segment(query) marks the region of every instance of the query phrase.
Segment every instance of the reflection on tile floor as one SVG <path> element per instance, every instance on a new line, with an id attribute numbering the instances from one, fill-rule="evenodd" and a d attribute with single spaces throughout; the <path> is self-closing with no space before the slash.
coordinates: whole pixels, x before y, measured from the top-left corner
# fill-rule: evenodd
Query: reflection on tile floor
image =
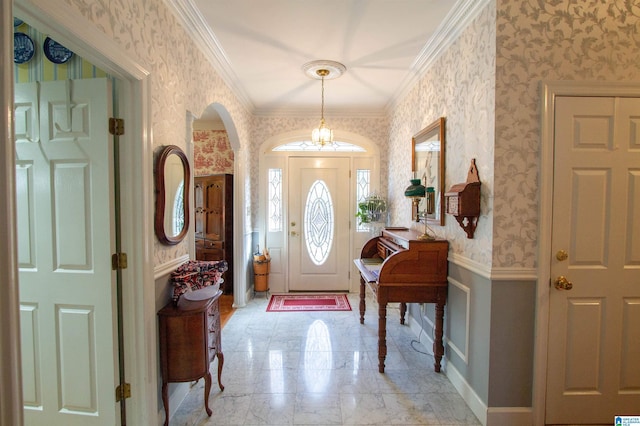
<path id="1" fill-rule="evenodd" d="M 445 375 L 433 372 L 433 357 L 416 351 L 412 348 L 427 350 L 419 344 L 410 344 L 416 337 L 409 327 L 400 325 L 397 304 L 390 305 L 388 310 L 387 337 L 388 352 L 384 375 L 377 371 L 377 303 L 370 299 L 364 325 L 359 324 L 358 295 L 352 293 L 349 297 L 353 310 L 349 312 L 315 312 L 265 313 L 267 300 L 259 297 L 249 302 L 246 308 L 237 309 L 222 331 L 222 346 L 225 362 L 221 380 L 226 389 L 220 393 L 214 374 L 209 402 L 214 414 L 208 418 L 203 406 L 203 379 L 197 383 L 177 410 L 171 420 L 170 425 L 437 425 L 481 425 Z M 212 365 L 211 371 L 216 372 L 216 365 Z"/>

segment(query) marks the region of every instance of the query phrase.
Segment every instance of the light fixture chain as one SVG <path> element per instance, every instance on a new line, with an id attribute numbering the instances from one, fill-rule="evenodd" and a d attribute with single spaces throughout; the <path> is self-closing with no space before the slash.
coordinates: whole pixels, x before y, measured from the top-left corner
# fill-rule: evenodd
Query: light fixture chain
<path id="1" fill-rule="evenodd" d="M 324 76 L 322 76 L 321 83 L 322 90 L 321 93 L 321 119 L 324 120 L 324 113 L 323 115 L 324 109 Z"/>

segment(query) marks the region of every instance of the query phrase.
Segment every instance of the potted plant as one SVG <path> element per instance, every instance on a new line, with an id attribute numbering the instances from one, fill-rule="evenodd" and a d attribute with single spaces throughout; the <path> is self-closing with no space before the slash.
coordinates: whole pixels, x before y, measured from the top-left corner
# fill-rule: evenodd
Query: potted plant
<path id="1" fill-rule="evenodd" d="M 387 203 L 385 199 L 378 195 L 369 195 L 362 201 L 358 203 L 358 211 L 356 214 L 360 224 L 363 224 L 375 222 L 386 222 Z"/>

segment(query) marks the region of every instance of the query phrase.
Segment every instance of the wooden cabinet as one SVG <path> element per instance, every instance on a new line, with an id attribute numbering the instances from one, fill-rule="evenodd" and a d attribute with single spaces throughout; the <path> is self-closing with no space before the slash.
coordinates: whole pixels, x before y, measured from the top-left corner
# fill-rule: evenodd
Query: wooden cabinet
<path id="1" fill-rule="evenodd" d="M 168 393 L 168 382 L 181 382 L 194 381 L 204 377 L 205 381 L 204 398 L 206 412 L 210 416 L 212 412 L 208 405 L 208 401 L 211 385 L 210 363 L 218 356 L 218 369 L 217 376 L 220 390 L 224 390 L 221 380 L 221 374 L 224 362 L 224 358 L 221 347 L 221 333 L 219 299 L 222 292 L 220 291 L 212 298 L 200 301 L 190 301 L 181 296 L 176 306 L 172 301 L 158 312 L 159 322 L 159 338 L 160 360 L 162 379 L 162 396 L 166 417 L 164 425 L 168 425 L 169 416 Z"/>
<path id="2" fill-rule="evenodd" d="M 223 289 L 226 294 L 233 294 L 233 174 L 221 174 L 217 175 L 199 176 L 194 178 L 196 256 L 196 260 L 225 260 L 228 264 L 228 270 L 224 277 Z"/>

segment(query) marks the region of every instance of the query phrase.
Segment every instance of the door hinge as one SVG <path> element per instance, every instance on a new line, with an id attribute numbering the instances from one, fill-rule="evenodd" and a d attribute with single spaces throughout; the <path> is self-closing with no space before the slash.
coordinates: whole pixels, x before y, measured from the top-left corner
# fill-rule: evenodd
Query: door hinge
<path id="1" fill-rule="evenodd" d="M 116 403 L 124 399 L 130 398 L 131 396 L 131 385 L 128 383 L 123 383 L 122 385 L 118 385 L 115 390 Z"/>
<path id="2" fill-rule="evenodd" d="M 127 259 L 127 254 L 125 253 L 114 253 L 112 256 L 112 270 L 122 269 L 126 269 L 128 264 Z"/>
<path id="3" fill-rule="evenodd" d="M 114 135 L 119 136 L 124 134 L 124 119 L 114 118 L 113 117 L 109 119 L 109 130 L 110 134 Z"/>

